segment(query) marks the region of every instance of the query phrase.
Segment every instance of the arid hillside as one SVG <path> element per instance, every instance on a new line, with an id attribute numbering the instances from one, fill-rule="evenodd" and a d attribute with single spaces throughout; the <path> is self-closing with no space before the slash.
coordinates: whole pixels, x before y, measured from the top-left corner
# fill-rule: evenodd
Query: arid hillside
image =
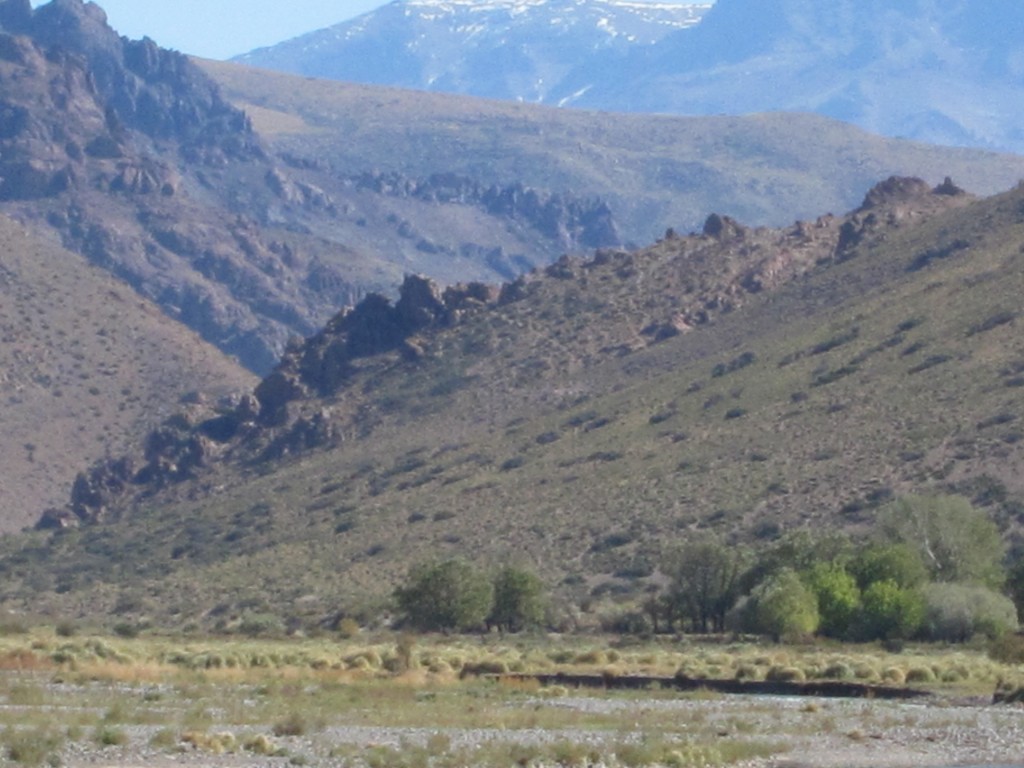
<path id="1" fill-rule="evenodd" d="M 82 257 L 36 237 L 21 226 L 0 215 L 0 379 L 4 396 L 0 400 L 0 454 L 4 455 L 0 499 L 0 531 L 9 532 L 35 523 L 41 509 L 65 503 L 69 485 L 82 467 L 106 456 L 118 456 L 137 446 L 138 436 L 181 408 L 185 395 L 199 391 L 214 399 L 252 388 L 253 376 L 179 323 L 169 322 L 160 310 L 104 271 L 87 263 Z"/>
<path id="2" fill-rule="evenodd" d="M 355 611 L 387 595 L 412 562 L 456 554 L 491 563 L 528 562 L 568 601 L 643 595 L 666 546 L 698 530 L 740 541 L 769 541 L 792 530 L 867 532 L 880 505 L 907 492 L 964 493 L 986 509 L 1012 544 L 1020 543 L 1022 348 L 1017 331 L 1024 267 L 1024 189 L 978 200 L 948 181 L 935 188 L 919 180 L 894 178 L 874 188 L 855 211 L 840 217 L 824 216 L 780 229 L 749 228 L 719 214 L 709 217 L 699 235 L 669 237 L 641 251 L 604 250 L 588 261 L 567 259 L 496 290 L 479 284 L 443 291 L 422 278 L 407 278 L 396 303 L 373 295 L 305 342 L 290 347 L 278 369 L 234 408 L 191 409 L 150 434 L 128 473 L 116 461 L 99 464 L 77 486 L 64 513 L 47 517 L 31 548 L 3 558 L 7 600 L 28 594 L 40 609 L 67 611 L 72 603 L 103 613 L 120 603 L 147 620 L 214 622 L 245 610 L 273 612 L 290 622 L 315 624 L 342 609 Z"/>

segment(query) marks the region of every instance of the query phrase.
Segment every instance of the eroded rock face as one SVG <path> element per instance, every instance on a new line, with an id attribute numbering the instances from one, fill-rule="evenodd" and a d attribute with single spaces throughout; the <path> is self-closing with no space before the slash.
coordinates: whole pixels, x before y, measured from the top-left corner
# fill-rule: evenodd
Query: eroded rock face
<path id="1" fill-rule="evenodd" d="M 79 473 L 74 482 L 71 493 L 70 510 L 77 519 L 84 522 L 92 523 L 104 521 L 108 511 L 125 492 L 135 476 L 134 462 L 129 456 L 114 460 L 103 460 L 87 471 Z"/>

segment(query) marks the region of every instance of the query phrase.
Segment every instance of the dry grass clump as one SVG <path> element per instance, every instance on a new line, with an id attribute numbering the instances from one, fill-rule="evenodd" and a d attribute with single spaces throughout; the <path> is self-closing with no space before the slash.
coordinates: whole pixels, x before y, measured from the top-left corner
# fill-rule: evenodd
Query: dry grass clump
<path id="1" fill-rule="evenodd" d="M 774 682 L 802 682 L 806 681 L 807 677 L 806 673 L 801 668 L 793 666 L 784 666 L 778 665 L 770 668 L 765 677 L 766 680 Z"/>
<path id="2" fill-rule="evenodd" d="M 64 737 L 50 725 L 16 728 L 8 726 L 0 736 L 0 742 L 5 758 L 13 762 L 31 766 L 41 765 L 44 761 L 59 764 L 56 754 L 64 742 Z"/>

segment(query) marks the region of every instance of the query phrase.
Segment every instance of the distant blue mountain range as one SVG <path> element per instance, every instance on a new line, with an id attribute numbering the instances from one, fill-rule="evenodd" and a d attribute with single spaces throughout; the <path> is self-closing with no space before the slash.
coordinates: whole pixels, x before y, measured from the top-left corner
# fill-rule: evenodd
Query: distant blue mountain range
<path id="1" fill-rule="evenodd" d="M 939 143 L 1024 152 L 1024 34 L 1024 3 L 1019 0 L 779 0 L 720 0 L 712 6 L 611 0 L 397 0 L 363 17 L 240 57 L 246 64 L 314 76 L 602 110 L 703 115 L 785 110 L 815 112 L 856 124 L 877 133 Z"/>

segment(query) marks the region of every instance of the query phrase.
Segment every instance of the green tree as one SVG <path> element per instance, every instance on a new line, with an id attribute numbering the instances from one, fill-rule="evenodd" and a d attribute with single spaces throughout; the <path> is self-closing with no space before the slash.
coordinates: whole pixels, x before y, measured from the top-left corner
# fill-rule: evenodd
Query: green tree
<path id="1" fill-rule="evenodd" d="M 771 576 L 751 593 L 745 613 L 748 618 L 747 630 L 769 635 L 777 642 L 783 639 L 812 635 L 818 628 L 820 619 L 816 596 L 803 582 L 793 569 L 783 568 Z"/>
<path id="2" fill-rule="evenodd" d="M 805 574 L 804 579 L 817 599 L 821 632 L 831 637 L 842 638 L 848 635 L 851 625 L 860 609 L 861 595 L 856 579 L 843 567 L 834 563 L 818 563 Z"/>
<path id="3" fill-rule="evenodd" d="M 1005 581 L 1003 562 L 1006 548 L 998 529 L 983 511 L 975 509 L 965 497 L 944 495 L 940 496 L 910 496 L 899 499 L 881 512 L 878 521 L 880 530 L 889 540 L 911 545 L 917 549 L 933 580 L 943 582 L 976 583 L 999 589 Z"/>
<path id="4" fill-rule="evenodd" d="M 746 560 L 742 549 L 711 539 L 686 543 L 668 557 L 663 567 L 670 577 L 665 603 L 673 619 L 687 619 L 695 631 L 706 633 L 710 630 L 720 632 L 724 630 L 726 614 L 735 604 L 740 594 L 740 584 Z"/>
<path id="5" fill-rule="evenodd" d="M 906 639 L 915 635 L 922 625 L 925 611 L 924 602 L 920 594 L 915 590 L 901 588 L 896 582 L 889 580 L 873 582 L 862 594 L 861 609 L 856 628 L 858 639 L 866 640 L 885 639 Z"/>
<path id="6" fill-rule="evenodd" d="M 486 623 L 505 631 L 517 632 L 527 628 L 541 625 L 544 621 L 547 604 L 544 584 L 536 574 L 520 568 L 506 567 L 495 576 L 493 584 L 493 606 Z"/>
<path id="7" fill-rule="evenodd" d="M 854 575 L 861 590 L 865 589 L 873 583 L 881 581 L 892 581 L 902 588 L 916 588 L 929 580 L 929 574 L 918 549 L 907 543 L 877 543 L 866 546 L 854 556 L 849 565 L 850 572 Z"/>
<path id="8" fill-rule="evenodd" d="M 843 534 L 831 533 L 823 535 L 805 530 L 798 530 L 786 534 L 777 541 L 765 552 L 761 552 L 752 567 L 747 570 L 742 579 L 741 592 L 749 592 L 773 574 L 785 568 L 790 568 L 800 573 L 807 572 L 819 563 L 841 562 L 848 558 L 851 546 L 847 537 Z"/>
<path id="9" fill-rule="evenodd" d="M 482 626 L 492 607 L 494 594 L 492 583 L 468 563 L 460 559 L 451 559 L 443 561 L 419 565 L 411 569 L 405 584 L 394 592 L 399 609 L 412 627 L 424 631 L 462 631 Z"/>

